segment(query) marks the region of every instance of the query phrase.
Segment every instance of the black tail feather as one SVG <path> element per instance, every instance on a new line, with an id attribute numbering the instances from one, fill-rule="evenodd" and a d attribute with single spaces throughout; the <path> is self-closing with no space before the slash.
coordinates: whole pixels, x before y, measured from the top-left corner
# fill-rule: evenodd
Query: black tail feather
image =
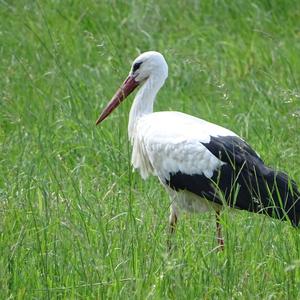
<path id="1" fill-rule="evenodd" d="M 265 214 L 271 217 L 283 220 L 290 220 L 293 226 L 298 226 L 300 219 L 300 194 L 295 182 L 282 172 L 277 172 L 263 165 L 258 168 L 250 168 L 246 164 L 240 168 L 235 169 L 234 175 L 231 178 L 231 185 L 228 184 L 228 177 L 224 180 L 224 174 L 224 167 L 220 169 L 217 185 L 221 190 L 224 193 L 227 204 L 233 207 L 253 212 Z M 238 193 L 234 193 L 236 189 L 238 189 Z M 231 186 L 230 190 L 227 186 Z"/>
<path id="2" fill-rule="evenodd" d="M 262 202 L 265 213 L 271 216 L 281 219 L 289 219 L 294 226 L 298 226 L 300 219 L 300 194 L 296 184 L 293 180 L 288 177 L 288 175 L 282 172 L 277 172 L 265 166 L 265 172 L 260 177 L 260 181 L 262 181 L 260 188 Z"/>

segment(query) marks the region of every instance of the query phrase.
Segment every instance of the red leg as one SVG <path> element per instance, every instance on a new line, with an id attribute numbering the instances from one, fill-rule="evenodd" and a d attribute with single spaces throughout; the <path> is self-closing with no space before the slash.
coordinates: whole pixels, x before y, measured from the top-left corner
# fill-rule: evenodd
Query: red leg
<path id="1" fill-rule="evenodd" d="M 176 229 L 176 225 L 178 220 L 178 214 L 177 210 L 173 204 L 171 207 L 171 211 L 169 219 L 169 232 L 168 245 L 168 249 L 170 253 L 172 249 L 172 244 L 171 240 L 173 235 L 174 235 Z"/>
<path id="2" fill-rule="evenodd" d="M 177 221 L 178 219 L 176 214 L 175 214 L 171 216 L 170 219 L 170 224 L 169 222 L 170 229 L 170 233 L 173 234 L 175 232 L 176 228 Z"/>
<path id="3" fill-rule="evenodd" d="M 169 230 L 170 234 L 171 234 L 175 233 L 177 221 L 178 221 L 178 213 L 177 209 L 173 203 L 170 208 L 169 225 Z"/>
<path id="4" fill-rule="evenodd" d="M 224 240 L 222 236 L 220 220 L 220 212 L 218 211 L 216 211 L 216 223 L 217 237 L 217 241 L 219 245 L 219 248 L 222 252 L 224 249 Z"/>

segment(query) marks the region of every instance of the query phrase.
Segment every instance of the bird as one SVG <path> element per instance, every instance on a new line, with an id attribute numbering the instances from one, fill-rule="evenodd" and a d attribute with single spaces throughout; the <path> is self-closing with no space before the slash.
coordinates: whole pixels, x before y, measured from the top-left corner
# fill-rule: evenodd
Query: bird
<path id="1" fill-rule="evenodd" d="M 178 111 L 164 111 L 154 112 L 153 108 L 156 97 L 168 76 L 168 65 L 163 55 L 155 51 L 148 51 L 139 55 L 133 62 L 128 76 L 104 109 L 97 120 L 96 125 L 100 124 L 125 99 L 137 88 L 139 88 L 130 110 L 128 125 L 128 136 L 132 146 L 132 153 L 131 162 L 134 169 L 138 171 L 143 179 L 147 179 L 151 175 L 156 176 L 165 188 L 170 197 L 169 231 L 174 234 L 179 216 L 182 211 L 197 213 L 212 211 L 216 213 L 216 235 L 219 249 L 224 250 L 224 241 L 221 229 L 220 215 L 224 207 L 257 213 L 288 222 L 298 228 L 300 217 L 300 194 L 296 182 L 285 173 L 268 167 L 256 151 L 242 138 L 230 130 L 202 119 Z"/>

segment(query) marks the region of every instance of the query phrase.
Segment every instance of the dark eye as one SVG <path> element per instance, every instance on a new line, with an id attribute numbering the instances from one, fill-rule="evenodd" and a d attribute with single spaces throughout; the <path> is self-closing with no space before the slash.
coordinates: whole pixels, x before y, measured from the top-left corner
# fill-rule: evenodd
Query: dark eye
<path id="1" fill-rule="evenodd" d="M 142 63 L 143 62 L 138 62 L 134 64 L 133 67 L 132 71 L 133 73 L 137 70 L 138 70 Z"/>

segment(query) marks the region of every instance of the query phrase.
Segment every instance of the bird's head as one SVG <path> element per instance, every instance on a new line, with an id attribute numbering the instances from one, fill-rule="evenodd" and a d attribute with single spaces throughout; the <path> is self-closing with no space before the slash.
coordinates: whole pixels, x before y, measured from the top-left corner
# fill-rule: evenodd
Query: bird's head
<path id="1" fill-rule="evenodd" d="M 168 75 L 168 67 L 163 55 L 158 52 L 154 51 L 149 51 L 143 53 L 136 58 L 132 64 L 129 74 L 121 86 L 117 91 L 111 100 L 107 105 L 97 120 L 95 125 L 97 125 L 105 119 L 123 100 L 135 90 L 135 88 L 147 81 L 150 77 L 163 84 Z"/>
<path id="2" fill-rule="evenodd" d="M 137 82 L 141 83 L 151 76 L 155 77 L 159 77 L 161 80 L 165 80 L 168 74 L 168 67 L 163 55 L 158 52 L 154 51 L 149 51 L 143 53 L 136 58 L 133 63 L 130 71 L 129 76 L 133 76 Z"/>

